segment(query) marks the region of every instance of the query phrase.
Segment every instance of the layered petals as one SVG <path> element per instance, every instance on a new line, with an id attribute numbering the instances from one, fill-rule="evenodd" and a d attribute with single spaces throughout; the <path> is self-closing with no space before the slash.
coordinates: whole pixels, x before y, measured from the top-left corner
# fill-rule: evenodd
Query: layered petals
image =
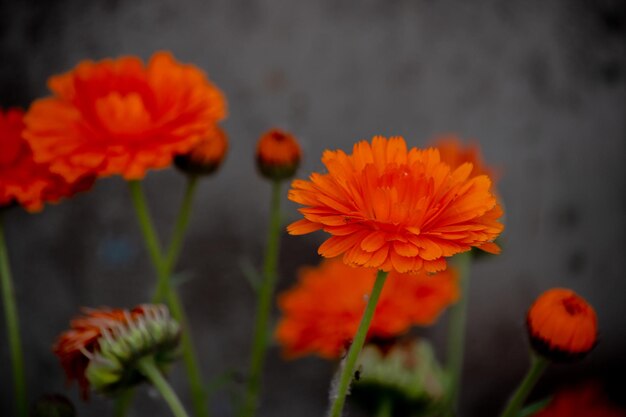
<path id="1" fill-rule="evenodd" d="M 24 125 L 23 120 L 24 113 L 18 109 L 11 109 L 4 112 L 0 109 L 0 207 L 14 204 L 19 204 L 29 211 L 34 212 L 41 210 L 44 204 L 58 202 L 61 198 L 69 197 L 80 191 L 84 191 L 90 188 L 94 180 L 93 176 L 87 175 L 77 178 L 73 181 L 68 181 L 58 174 L 51 172 L 48 164 L 35 162 L 30 146 L 23 138 Z"/>
<path id="2" fill-rule="evenodd" d="M 24 135 L 31 145 L 36 161 L 50 163 L 51 169 L 71 182 L 86 174 L 93 174 L 101 177 L 118 174 L 128 179 L 141 179 L 147 170 L 169 166 L 174 155 L 186 153 L 213 128 L 226 114 L 226 104 L 222 93 L 208 80 L 203 72 L 194 66 L 179 63 L 167 52 L 157 52 L 145 66 L 138 58 L 132 57 L 105 60 L 98 62 L 84 61 L 68 73 L 51 77 L 48 84 L 53 96 L 34 101 L 25 119 L 27 127 Z"/>
<path id="3" fill-rule="evenodd" d="M 491 189 L 491 180 L 485 175 L 471 176 L 472 165 L 467 163 L 453 169 L 441 161 L 438 149 L 407 149 L 404 139 L 376 137 L 370 142 L 358 142 L 350 155 L 340 151 L 325 151 L 322 160 L 328 172 L 324 174 L 313 173 L 308 181 L 295 180 L 288 195 L 291 200 L 304 206 L 300 211 L 305 218 L 287 227 L 290 234 L 303 234 L 320 229 L 332 235 L 319 249 L 320 256 L 331 257 L 343 254 L 345 262 L 351 265 L 373 267 L 386 271 L 411 272 L 422 270 L 432 273 L 446 268 L 445 258 L 492 242 L 504 228 L 498 220 L 502 211 Z"/>

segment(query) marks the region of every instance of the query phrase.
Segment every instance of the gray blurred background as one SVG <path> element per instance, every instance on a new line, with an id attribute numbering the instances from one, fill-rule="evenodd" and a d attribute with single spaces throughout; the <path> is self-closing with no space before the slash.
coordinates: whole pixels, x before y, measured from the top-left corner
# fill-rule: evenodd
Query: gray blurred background
<path id="1" fill-rule="evenodd" d="M 265 1 L 233 0 L 176 2 L 172 0 L 11 2 L 0 0 L 0 106 L 25 106 L 46 92 L 46 77 L 72 68 L 80 60 L 135 54 L 147 59 L 157 49 L 170 49 L 179 60 L 201 66 L 228 97 L 230 114 L 224 126 L 230 135 L 230 152 L 219 174 L 201 183 L 190 230 L 178 269 L 189 279 L 181 287 L 207 381 L 229 371 L 241 374 L 247 367 L 255 298 L 238 266 L 244 260 L 260 265 L 264 244 L 269 202 L 269 185 L 257 176 L 252 158 L 258 135 L 274 125 L 289 129 L 302 140 L 305 156 L 299 177 L 321 168 L 319 157 L 325 148 L 350 149 L 353 142 L 377 135 L 403 135 L 411 144 L 423 146 L 437 134 L 453 132 L 481 143 L 486 160 L 503 172 L 499 188 L 506 205 L 506 228 L 503 255 L 475 265 L 471 286 L 466 374 L 462 400 L 463 416 L 494 416 L 527 367 L 527 348 L 523 329 L 524 311 L 541 291 L 556 286 L 572 287 L 597 308 L 602 338 L 595 352 L 581 364 L 552 367 L 534 394 L 539 397 L 566 383 L 595 377 L 616 394 L 626 369 L 625 182 L 625 2 L 617 1 L 564 0 L 560 1 Z M 113 178 L 99 181 L 93 191 L 32 216 L 15 209 L 5 217 L 21 315 L 30 397 L 58 391 L 78 401 L 76 386 L 68 388 L 50 345 L 81 306 L 131 306 L 149 299 L 154 279 L 123 181 Z M 333 364 L 315 357 L 284 363 L 275 347 L 269 352 L 260 417 L 318 417 L 324 414 Z M 145 188 L 161 235 L 169 236 L 184 182 L 176 171 L 151 172 Z M 280 289 L 293 284 L 298 265 L 318 263 L 316 249 L 324 237 L 319 234 L 302 237 L 283 236 Z M 10 410 L 8 343 L 0 336 L 0 410 Z M 169 411 L 150 390 L 143 388 L 133 416 L 169 416 Z M 216 417 L 232 415 L 228 387 L 214 393 L 211 406 Z M 81 416 L 109 416 L 109 402 L 96 397 L 87 405 L 79 405 Z M 181 394 L 186 386 L 184 371 L 178 366 L 171 379 Z M 285 220 L 297 219 L 295 206 L 285 200 Z M 428 332 L 442 348 L 444 331 L 441 326 Z M 346 415 L 361 416 L 356 408 Z"/>

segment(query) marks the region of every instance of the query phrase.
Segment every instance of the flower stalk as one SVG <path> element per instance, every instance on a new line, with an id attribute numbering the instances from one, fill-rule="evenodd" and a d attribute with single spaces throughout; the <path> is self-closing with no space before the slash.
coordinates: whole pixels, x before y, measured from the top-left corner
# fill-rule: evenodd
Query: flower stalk
<path id="1" fill-rule="evenodd" d="M 2 299 L 4 306 L 4 310 L 7 329 L 7 336 L 10 346 L 12 366 L 16 412 L 18 417 L 26 417 L 27 413 L 26 387 L 25 378 L 23 354 L 19 328 L 19 319 L 11 273 L 6 243 L 4 238 L 3 221 L 0 213 L 0 275 L 2 291 Z"/>
<path id="2" fill-rule="evenodd" d="M 448 384 L 447 403 L 451 413 L 454 414 L 458 405 L 459 387 L 462 377 L 465 337 L 466 319 L 469 294 L 469 285 L 471 261 L 471 251 L 456 255 L 453 259 L 457 268 L 458 272 L 460 291 L 460 297 L 458 301 L 450 310 L 450 315 L 448 331 L 447 362 Z"/>
<path id="3" fill-rule="evenodd" d="M 240 414 L 241 417 L 250 417 L 254 415 L 258 406 L 258 400 L 261 383 L 261 378 L 267 347 L 269 317 L 271 312 L 273 296 L 277 278 L 277 268 L 279 253 L 279 242 L 281 227 L 280 205 L 281 199 L 281 180 L 272 180 L 272 190 L 270 214 L 270 220 L 264 264 L 262 281 L 257 296 L 257 307 L 249 375 L 244 401 Z"/>
<path id="4" fill-rule="evenodd" d="M 193 402 L 194 412 L 197 417 L 207 417 L 209 413 L 204 387 L 192 341 L 189 329 L 188 321 L 178 294 L 171 284 L 171 274 L 179 254 L 183 238 L 188 225 L 192 199 L 196 189 L 197 181 L 194 177 L 190 177 L 176 223 L 172 242 L 168 248 L 167 255 L 164 256 L 145 199 L 140 181 L 130 181 L 129 186 L 132 199 L 145 242 L 147 248 L 154 267 L 157 273 L 157 290 L 152 302 L 159 302 L 161 297 L 165 298 L 172 315 L 180 324 L 183 330 L 181 334 L 182 355 L 188 377 Z"/>
<path id="5" fill-rule="evenodd" d="M 168 404 L 172 412 L 175 417 L 188 417 L 188 415 L 176 394 L 160 372 L 154 361 L 153 357 L 149 356 L 139 360 L 137 364 L 138 369 L 152 384 L 159 392 Z"/>
<path id="6" fill-rule="evenodd" d="M 520 409 L 523 405 L 529 394 L 549 364 L 548 360 L 534 353 L 531 353 L 531 365 L 526 375 L 509 401 L 505 409 L 501 415 L 501 417 L 517 417 Z"/>
<path id="7" fill-rule="evenodd" d="M 383 289 L 388 273 L 381 270 L 379 270 L 372 290 L 369 296 L 367 305 L 357 331 L 342 367 L 336 391 L 333 389 L 331 396 L 331 405 L 329 417 L 340 417 L 342 412 L 345 401 L 354 373 L 354 371 L 358 357 L 363 347 L 378 301 Z"/>

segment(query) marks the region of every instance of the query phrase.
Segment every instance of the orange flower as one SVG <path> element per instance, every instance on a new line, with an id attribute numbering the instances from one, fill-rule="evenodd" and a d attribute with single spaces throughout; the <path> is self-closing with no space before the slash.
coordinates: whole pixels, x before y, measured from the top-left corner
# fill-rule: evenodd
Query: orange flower
<path id="1" fill-rule="evenodd" d="M 22 135 L 24 127 L 23 120 L 23 111 L 16 109 L 11 109 L 5 112 L 0 109 L 0 207 L 6 206 L 16 203 L 21 204 L 27 211 L 33 212 L 41 210 L 45 202 L 56 202 L 64 197 L 69 197 L 78 192 L 89 189 L 93 183 L 93 177 L 83 177 L 70 184 L 62 177 L 49 171 L 48 165 L 35 162 L 30 148 Z"/>
<path id="2" fill-rule="evenodd" d="M 418 271 L 422 269 L 432 273 L 446 268 L 445 258 L 493 241 L 504 228 L 497 220 L 503 213 L 490 189 L 492 181 L 486 176 L 469 177 L 473 167 L 470 163 L 453 170 L 440 160 L 439 152 L 435 149 L 419 150 L 414 148 L 408 151 L 403 137 L 391 138 L 375 137 L 371 144 L 365 141 L 355 144 L 352 155 L 347 155 L 342 151 L 325 151 L 322 160 L 329 174 L 311 174 L 310 181 L 294 180 L 288 198 L 306 207 L 299 209 L 305 218 L 287 227 L 290 234 L 304 234 L 322 229 L 332 235 L 320 247 L 318 252 L 325 257 L 334 257 L 343 254 L 344 262 L 351 265 L 373 267 L 387 271 L 394 269 L 400 272 Z"/>
<path id="3" fill-rule="evenodd" d="M 276 129 L 272 129 L 261 136 L 257 146 L 257 150 L 256 154 L 257 160 L 257 164 L 262 175 L 270 179 L 280 180 L 292 177 L 297 169 L 299 165 L 301 157 L 301 149 L 295 137 L 289 133 Z"/>
<path id="4" fill-rule="evenodd" d="M 475 144 L 471 144 L 464 146 L 461 140 L 456 135 L 446 135 L 436 139 L 433 146 L 439 150 L 442 163 L 446 163 L 455 169 L 467 162 L 472 163 L 473 168 L 470 174 L 470 178 L 481 175 L 486 175 L 492 179 L 493 182 L 497 180 L 496 171 L 490 167 L 484 164 L 479 146 Z"/>
<path id="5" fill-rule="evenodd" d="M 326 358 L 337 358 L 356 333 L 375 278 L 374 270 L 367 268 L 351 268 L 337 258 L 323 261 L 318 267 L 307 267 L 300 271 L 298 284 L 278 297 L 278 305 L 284 314 L 276 330 L 276 337 L 282 346 L 286 356 L 293 357 L 314 353 Z M 368 334 L 368 338 L 390 338 L 406 332 L 412 325 L 431 325 L 443 310 L 458 299 L 459 293 L 456 271 L 449 269 L 433 277 L 423 272 L 413 275 L 400 274 L 394 271 L 390 273 L 378 303 Z"/>
<path id="6" fill-rule="evenodd" d="M 137 57 L 125 57 L 114 60 L 109 59 L 98 62 L 84 61 L 68 73 L 51 77 L 48 84 L 54 96 L 35 101 L 25 119 L 27 129 L 24 135 L 31 145 L 36 161 L 50 163 L 51 169 L 71 181 L 85 174 L 104 176 L 120 174 L 127 179 L 141 179 L 148 169 L 167 167 L 175 154 L 185 153 L 213 128 L 214 124 L 226 116 L 226 104 L 222 94 L 197 67 L 178 63 L 168 52 L 157 52 L 145 66 Z"/>
<path id="7" fill-rule="evenodd" d="M 578 359 L 583 357 L 595 347 L 597 339 L 597 320 L 595 310 L 584 299 L 569 289 L 556 288 L 544 292 L 534 303 L 530 308 L 527 315 L 527 325 L 531 343 L 536 351 L 547 358 L 556 361 L 565 361 Z"/>
<path id="8" fill-rule="evenodd" d="M 556 394 L 546 408 L 533 415 L 533 417 L 626 417 L 626 410 L 613 406 L 608 400 L 599 386 L 595 384 L 587 384 L 582 386 L 561 391 Z"/>
<path id="9" fill-rule="evenodd" d="M 174 160 L 176 166 L 182 171 L 191 175 L 208 175 L 214 172 L 221 164 L 226 154 L 228 147 L 228 142 L 226 134 L 219 126 L 215 126 L 211 131 L 186 154 L 177 155 Z"/>

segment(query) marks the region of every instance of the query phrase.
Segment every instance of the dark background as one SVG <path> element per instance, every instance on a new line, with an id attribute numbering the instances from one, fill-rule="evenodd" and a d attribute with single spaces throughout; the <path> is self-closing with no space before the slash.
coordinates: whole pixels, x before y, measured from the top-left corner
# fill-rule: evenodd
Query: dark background
<path id="1" fill-rule="evenodd" d="M 625 3 L 621 1 L 320 1 L 85 1 L 41 2 L 0 0 L 0 106 L 25 106 L 46 92 L 46 77 L 70 69 L 81 60 L 135 54 L 147 59 L 155 50 L 170 49 L 179 60 L 203 67 L 228 98 L 230 114 L 224 126 L 230 135 L 230 153 L 220 173 L 201 183 L 190 230 L 178 269 L 191 278 L 181 288 L 191 321 L 204 375 L 209 379 L 229 370 L 246 370 L 254 310 L 254 296 L 238 267 L 243 258 L 260 265 L 268 215 L 269 185 L 256 175 L 253 159 L 254 145 L 261 132 L 275 125 L 288 129 L 298 136 L 306 153 L 299 177 L 321 168 L 320 155 L 325 148 L 349 149 L 354 142 L 377 134 L 402 135 L 413 145 L 423 146 L 436 134 L 453 132 L 481 143 L 486 160 L 503 171 L 499 189 L 507 208 L 503 255 L 475 265 L 472 279 L 463 409 L 465 416 L 494 416 L 528 366 L 523 323 L 525 310 L 541 291 L 558 285 L 573 288 L 597 308 L 602 340 L 594 353 L 581 364 L 551 367 L 535 392 L 544 395 L 557 386 L 589 378 L 601 379 L 616 394 L 626 369 L 625 193 Z M 9 247 L 17 289 L 31 399 L 50 391 L 70 393 L 78 403 L 75 386 L 66 391 L 61 369 L 49 347 L 80 306 L 131 306 L 149 299 L 154 279 L 122 179 L 99 180 L 93 191 L 32 216 L 15 209 L 6 216 Z M 261 417 L 318 417 L 324 413 L 332 364 L 315 357 L 286 363 L 273 348 L 267 362 Z M 161 234 L 168 237 L 185 182 L 177 172 L 168 170 L 149 174 L 145 187 Z M 289 287 L 299 265 L 317 263 L 316 249 L 324 236 L 319 234 L 303 237 L 283 236 L 280 288 Z M 0 339 L 0 410 L 10 410 L 11 399 L 8 347 L 3 335 Z M 169 416 L 169 412 L 150 389 L 142 389 L 134 416 Z M 214 394 L 212 406 L 216 417 L 231 415 L 227 388 Z M 108 416 L 108 402 L 97 397 L 87 406 L 80 405 L 81 416 Z M 171 377 L 184 398 L 185 374 L 179 366 Z M 293 204 L 285 202 L 286 221 L 298 218 Z M 442 347 L 443 326 L 429 332 Z"/>

